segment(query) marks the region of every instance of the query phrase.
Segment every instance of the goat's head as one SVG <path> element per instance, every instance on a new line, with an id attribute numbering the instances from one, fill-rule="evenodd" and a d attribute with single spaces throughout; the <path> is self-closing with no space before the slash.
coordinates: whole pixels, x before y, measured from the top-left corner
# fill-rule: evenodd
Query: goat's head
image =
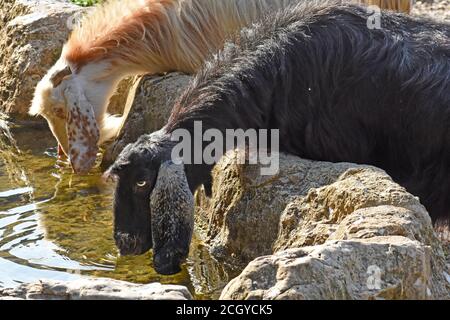
<path id="1" fill-rule="evenodd" d="M 143 136 L 135 143 L 127 146 L 114 163 L 104 175 L 116 178 L 117 182 L 114 200 L 114 238 L 121 254 L 141 254 L 154 247 L 154 267 L 161 274 L 172 274 L 180 271 L 180 265 L 187 256 L 193 228 L 193 197 L 188 185 L 187 179 L 182 165 L 177 165 L 171 162 L 171 152 L 173 143 L 168 136 L 161 131 L 148 135 Z"/>
<path id="2" fill-rule="evenodd" d="M 31 106 L 29 110 L 29 114 L 34 116 L 39 115 L 43 116 L 47 121 L 52 132 L 65 154 L 68 154 L 68 140 L 66 127 L 67 115 L 68 111 L 64 96 L 64 85 L 61 85 L 63 81 L 67 80 L 71 75 L 71 70 L 65 63 L 59 60 L 46 74 L 37 85 L 35 91 Z"/>
<path id="3" fill-rule="evenodd" d="M 73 74 L 70 66 L 61 58 L 48 72 L 36 87 L 32 104 L 29 111 L 29 115 L 41 115 L 46 119 L 53 134 L 57 140 L 62 150 L 69 159 L 73 169 L 77 173 L 84 173 L 90 170 L 95 162 L 99 144 L 105 135 L 111 135 L 104 132 L 100 133 L 99 128 L 104 129 L 104 111 L 107 98 L 106 90 L 99 84 L 88 83 L 81 74 Z M 93 66 L 93 71 L 89 70 L 90 74 L 96 70 Z"/>

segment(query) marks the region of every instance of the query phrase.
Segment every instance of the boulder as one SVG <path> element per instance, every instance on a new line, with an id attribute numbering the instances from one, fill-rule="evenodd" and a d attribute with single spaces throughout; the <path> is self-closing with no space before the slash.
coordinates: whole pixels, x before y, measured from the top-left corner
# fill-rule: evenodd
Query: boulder
<path id="1" fill-rule="evenodd" d="M 83 279 L 67 281 L 44 280 L 34 283 L 24 284 L 12 289 L 0 289 L 0 300 L 4 299 L 53 300 L 120 300 L 124 299 L 139 300 L 191 300 L 192 296 L 186 287 L 177 285 L 164 285 L 159 283 L 143 284 L 135 284 L 128 282 L 103 278 L 83 278 Z"/>
<path id="2" fill-rule="evenodd" d="M 363 208 L 375 208 L 375 212 L 381 208 L 399 208 L 410 211 L 408 228 L 421 226 L 420 231 L 414 230 L 415 234 L 421 234 L 423 238 L 415 239 L 430 245 L 436 240 L 429 216 L 417 197 L 413 196 L 395 182 L 382 170 L 371 166 L 346 163 L 334 163 L 305 160 L 292 155 L 279 153 L 279 173 L 274 176 L 265 176 L 260 174 L 260 165 L 237 164 L 238 151 L 234 151 L 226 154 L 213 169 L 213 194 L 211 198 L 207 198 L 202 190 L 196 194 L 197 219 L 202 228 L 202 232 L 212 247 L 221 247 L 215 251 L 230 255 L 238 255 L 246 262 L 258 256 L 289 248 L 323 243 L 330 237 L 335 238 L 344 233 L 341 223 L 345 224 L 355 216 L 360 216 Z M 394 226 L 399 224 L 389 217 L 383 230 L 388 230 L 388 221 Z M 260 232 L 247 233 L 249 227 Z"/>
<path id="3" fill-rule="evenodd" d="M 401 299 L 450 298 L 450 288 L 443 250 L 434 232 L 429 215 L 418 199 L 396 183 L 382 170 L 375 167 L 345 163 L 334 163 L 311 161 L 288 155 L 279 154 L 280 171 L 276 176 L 261 176 L 259 165 L 237 164 L 237 150 L 222 159 L 213 171 L 213 195 L 209 200 L 202 191 L 196 193 L 196 217 L 200 232 L 216 257 L 231 264 L 243 266 L 253 259 L 243 272 L 226 287 L 222 294 L 222 298 L 348 299 L 365 299 L 380 298 Z M 367 270 L 375 270 L 382 275 L 385 285 L 374 291 L 367 289 Z M 310 258 L 323 256 L 324 261 Z M 338 269 L 335 274 L 330 275 L 330 270 Z"/>
<path id="4" fill-rule="evenodd" d="M 439 21 L 450 22 L 450 0 L 424 0 L 420 1 L 415 1 L 414 5 L 412 8 L 411 14 L 417 16 L 425 17 Z"/>
<path id="5" fill-rule="evenodd" d="M 336 164 L 303 160 L 295 156 L 279 153 L 279 173 L 274 176 L 265 176 L 260 174 L 260 167 L 256 165 L 243 165 L 237 163 L 238 152 L 234 151 L 226 154 L 213 169 L 213 194 L 211 198 L 206 197 L 202 189 L 196 193 L 196 221 L 202 235 L 216 257 L 226 260 L 234 264 L 244 264 L 261 255 L 271 254 L 279 231 L 280 216 L 288 204 L 298 196 L 307 194 L 310 189 L 330 184 L 338 179 L 340 175 L 350 168 L 359 168 L 359 166 L 346 163 Z"/>
<path id="6" fill-rule="evenodd" d="M 397 184 L 382 170 L 367 166 L 351 168 L 342 173 L 333 183 L 322 187 L 310 189 L 306 196 L 297 197 L 287 205 L 280 218 L 280 231 L 274 247 L 275 252 L 283 249 L 324 243 L 327 239 L 342 239 L 356 237 L 367 238 L 371 236 L 397 235 L 406 236 L 413 234 L 412 239 L 420 241 L 428 245 L 437 242 L 428 213 L 420 203 L 419 199 L 410 194 L 402 187 Z M 362 228 L 359 232 L 357 228 L 359 224 Z M 385 215 L 385 219 L 379 218 Z"/>
<path id="7" fill-rule="evenodd" d="M 281 251 L 273 255 L 258 258 L 251 262 L 239 276 L 231 281 L 222 292 L 221 299 L 299 299 L 303 300 L 318 299 L 428 299 L 450 298 L 441 294 L 445 292 L 445 283 L 433 283 L 432 257 L 431 248 L 420 243 L 401 236 L 381 236 L 356 241 L 352 240 L 331 241 L 325 244 Z"/>

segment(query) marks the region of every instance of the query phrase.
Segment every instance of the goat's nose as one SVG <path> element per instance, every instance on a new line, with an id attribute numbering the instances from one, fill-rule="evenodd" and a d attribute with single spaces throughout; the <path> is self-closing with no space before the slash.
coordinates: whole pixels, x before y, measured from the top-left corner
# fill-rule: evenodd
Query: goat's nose
<path id="1" fill-rule="evenodd" d="M 156 271 L 160 274 L 165 275 L 173 275 L 178 273 L 181 271 L 181 267 L 178 265 L 172 265 L 166 264 L 168 265 L 157 266 L 155 265 L 154 267 Z"/>
<path id="2" fill-rule="evenodd" d="M 136 250 L 136 249 L 133 245 L 129 244 L 124 244 L 118 248 L 119 250 L 120 255 L 122 256 L 137 255 Z"/>

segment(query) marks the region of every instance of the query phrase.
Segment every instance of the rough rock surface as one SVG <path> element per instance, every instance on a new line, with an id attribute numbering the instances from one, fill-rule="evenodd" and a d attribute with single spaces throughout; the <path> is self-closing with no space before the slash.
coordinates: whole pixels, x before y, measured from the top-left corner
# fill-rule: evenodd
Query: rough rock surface
<path id="1" fill-rule="evenodd" d="M 430 244 L 437 240 L 434 234 L 428 214 L 417 198 L 392 181 L 390 177 L 381 170 L 370 167 L 356 167 L 347 170 L 334 182 L 321 188 L 312 188 L 306 196 L 296 198 L 288 204 L 281 216 L 280 223 L 280 231 L 273 249 L 278 250 L 289 248 L 322 243 L 327 239 L 366 238 L 373 236 L 395 235 L 408 236 L 423 243 Z"/>
<path id="2" fill-rule="evenodd" d="M 401 299 L 450 298 L 450 288 L 443 250 L 435 234 L 427 212 L 418 199 L 397 184 L 382 170 L 373 167 L 342 163 L 315 162 L 287 155 L 280 154 L 280 173 L 275 176 L 261 176 L 258 165 L 242 165 L 236 163 L 236 152 L 232 152 L 215 167 L 213 174 L 213 195 L 211 199 L 206 198 L 202 192 L 197 193 L 197 222 L 202 228 L 202 233 L 215 255 L 232 264 L 246 263 L 252 259 L 257 258 L 246 267 L 243 273 L 224 289 L 221 298 L 350 299 L 367 299 L 378 298 Z M 379 272 L 382 283 L 376 290 L 367 286 L 369 270 Z M 275 254 L 261 258 L 257 256 Z"/>
<path id="3" fill-rule="evenodd" d="M 177 285 L 163 285 L 159 283 L 154 283 L 142 285 L 116 280 L 100 278 L 86 278 L 72 281 L 61 281 L 47 280 L 29 284 L 24 284 L 12 289 L 0 289 L 0 299 L 23 299 L 70 300 L 102 300 L 106 299 L 111 300 L 125 299 L 140 300 L 188 300 L 193 298 L 186 287 Z"/>
<path id="4" fill-rule="evenodd" d="M 432 284 L 433 270 L 431 266 L 432 256 L 430 248 L 408 238 L 399 236 L 382 236 L 368 239 L 358 240 L 331 241 L 327 244 L 282 251 L 273 255 L 258 258 L 250 263 L 240 275 L 229 283 L 222 292 L 221 299 L 423 299 L 444 298 L 442 284 Z"/>
<path id="5" fill-rule="evenodd" d="M 437 20 L 445 21 L 450 23 L 450 0 L 435 0 L 437 1 L 429 0 L 423 1 L 416 1 L 411 12 L 412 15 L 426 17 Z"/>
<path id="6" fill-rule="evenodd" d="M 273 252 L 272 248 L 277 238 L 281 214 L 290 201 L 300 195 L 306 195 L 311 188 L 315 188 L 332 183 L 344 172 L 350 168 L 359 166 L 344 163 L 336 164 L 303 160 L 295 156 L 283 154 L 279 154 L 279 173 L 274 176 L 261 176 L 259 165 L 243 165 L 237 164 L 237 152 L 229 152 L 215 167 L 213 171 L 213 196 L 209 200 L 202 191 L 196 193 L 196 222 L 215 255 L 234 263 L 246 263 L 259 256 L 269 254 Z"/>

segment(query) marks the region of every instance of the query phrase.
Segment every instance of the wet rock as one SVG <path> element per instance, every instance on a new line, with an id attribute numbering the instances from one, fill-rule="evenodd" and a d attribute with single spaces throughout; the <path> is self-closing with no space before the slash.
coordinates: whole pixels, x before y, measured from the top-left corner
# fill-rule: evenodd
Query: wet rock
<path id="1" fill-rule="evenodd" d="M 115 115 L 123 114 L 125 108 L 128 100 L 133 98 L 134 93 L 133 89 L 137 81 L 141 78 L 137 76 L 135 77 L 131 76 L 120 81 L 113 95 L 110 99 L 108 107 L 108 112 L 111 114 L 117 114 Z"/>
<path id="2" fill-rule="evenodd" d="M 11 124 L 6 116 L 0 112 L 0 164 L 8 169 L 7 171 L 9 178 L 19 183 L 19 185 L 22 185 L 24 181 L 24 169 L 21 164 L 19 160 L 19 156 L 20 152 L 13 137 L 10 127 Z"/>
<path id="3" fill-rule="evenodd" d="M 0 0 L 1 15 L 0 30 L 0 59 L 2 63 L 0 67 L 0 111 L 17 115 L 25 115 L 28 110 L 36 84 L 57 59 L 72 27 L 76 20 L 84 9 L 65 1 L 47 0 Z"/>
<path id="4" fill-rule="evenodd" d="M 5 299 L 23 299 L 70 300 L 119 300 L 123 299 L 144 300 L 187 300 L 193 298 L 186 287 L 177 285 L 163 285 L 159 283 L 153 283 L 144 285 L 109 279 L 101 278 L 85 278 L 83 279 L 68 281 L 61 281 L 47 280 L 29 284 L 23 284 L 13 289 L 0 289 L 0 300 Z"/>
<path id="5" fill-rule="evenodd" d="M 381 236 L 356 241 L 352 240 L 331 241 L 325 244 L 282 251 L 270 256 L 261 257 L 251 262 L 240 275 L 229 283 L 222 292 L 221 299 L 361 299 L 439 299 L 450 298 L 443 282 L 433 282 L 433 272 L 445 272 L 441 270 L 432 270 L 433 258 L 430 247 L 401 236 Z"/>

